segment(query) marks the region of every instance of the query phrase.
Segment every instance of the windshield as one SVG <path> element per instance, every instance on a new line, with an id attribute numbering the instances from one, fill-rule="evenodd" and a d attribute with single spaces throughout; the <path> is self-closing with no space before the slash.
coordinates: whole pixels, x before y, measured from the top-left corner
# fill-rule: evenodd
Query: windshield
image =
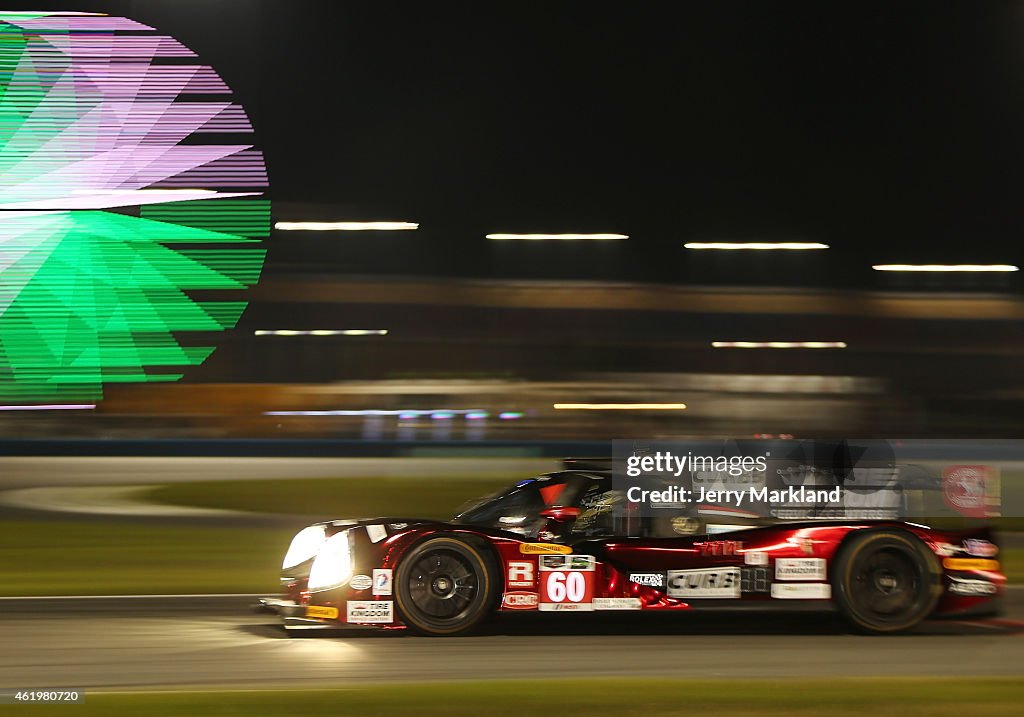
<path id="1" fill-rule="evenodd" d="M 581 496 L 596 483 L 606 483 L 607 479 L 572 473 L 562 473 L 542 476 L 524 481 L 487 499 L 478 500 L 454 518 L 452 522 L 502 530 L 533 539 L 537 537 L 548 521 L 540 512 L 552 506 L 579 507 Z"/>
<path id="2" fill-rule="evenodd" d="M 766 519 L 755 516 L 739 516 L 705 515 L 694 505 L 667 505 L 654 516 L 642 517 L 622 510 L 625 498 L 621 491 L 612 490 L 610 476 L 577 472 L 565 472 L 528 479 L 512 487 L 468 503 L 451 522 L 483 527 L 514 533 L 530 540 L 561 541 L 614 536 L 673 538 L 729 532 L 771 523 Z M 573 520 L 556 524 L 540 514 L 543 510 L 554 506 L 579 508 L 580 514 Z"/>

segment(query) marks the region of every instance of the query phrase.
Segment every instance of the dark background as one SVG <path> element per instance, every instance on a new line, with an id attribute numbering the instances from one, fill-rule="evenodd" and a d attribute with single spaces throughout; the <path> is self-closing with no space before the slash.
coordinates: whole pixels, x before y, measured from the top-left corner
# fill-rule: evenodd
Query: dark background
<path id="1" fill-rule="evenodd" d="M 129 16 L 179 40 L 222 75 L 251 116 L 269 169 L 275 220 L 407 220 L 421 223 L 418 232 L 272 232 L 264 274 L 238 327 L 220 337 L 184 337 L 187 343 L 219 347 L 205 365 L 188 370 L 179 385 L 108 387 L 101 409 L 70 428 L 9 421 L 7 430 L 32 434 L 86 431 L 107 434 L 378 436 L 359 419 L 277 419 L 269 410 L 465 408 L 523 412 L 524 422 L 491 422 L 487 436 L 507 437 L 521 430 L 546 438 L 779 434 L 1009 437 L 1024 431 L 1024 301 L 1019 274 L 894 274 L 870 270 L 875 263 L 1022 263 L 1018 193 L 1024 144 L 1024 2 L 680 2 L 607 6 L 586 2 L 416 3 L 209 0 L 81 1 L 44 6 Z M 580 415 L 551 409 L 558 402 L 684 401 L 686 414 Z M 683 249 L 684 241 L 824 241 L 832 249 L 807 252 L 696 252 Z M 492 242 L 488 232 L 618 232 L 631 238 L 612 242 Z M 844 350 L 719 350 L 714 340 L 846 341 Z M 389 329 L 387 337 L 257 337 L 256 329 Z"/>
<path id="2" fill-rule="evenodd" d="M 296 238 L 273 252 L 270 265 L 334 262 L 338 270 L 457 275 L 574 275 L 710 283 L 875 285 L 891 280 L 869 270 L 877 262 L 1016 262 L 1021 221 L 1017 192 L 1024 139 L 1024 7 L 1017 2 L 907 3 L 651 3 L 613 8 L 586 2 L 395 3 L 246 0 L 78 1 L 44 6 L 122 14 L 178 38 L 222 74 L 253 118 L 268 163 L 278 219 L 395 219 L 421 222 L 414 247 L 386 236 L 356 239 L 343 249 Z M 618 246 L 549 247 L 512 255 L 481 240 L 490 231 L 613 231 L 632 235 Z M 696 256 L 680 247 L 685 240 L 821 240 L 834 248 L 826 254 L 784 258 Z M 960 287 L 980 281 L 959 277 Z"/>

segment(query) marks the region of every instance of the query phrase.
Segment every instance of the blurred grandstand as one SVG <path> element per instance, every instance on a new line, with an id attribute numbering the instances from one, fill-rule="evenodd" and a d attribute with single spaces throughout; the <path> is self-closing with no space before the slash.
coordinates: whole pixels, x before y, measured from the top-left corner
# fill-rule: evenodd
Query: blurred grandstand
<path id="1" fill-rule="evenodd" d="M 178 384 L 108 386 L 105 399 L 92 411 L 0 412 L 1 429 L 7 436 L 158 437 L 326 437 L 383 440 L 492 440 L 765 435 L 826 436 L 1010 436 L 1024 428 L 1024 384 L 1018 367 L 1024 341 L 1017 327 L 1024 316 L 1024 302 L 1007 284 L 965 284 L 961 276 L 928 285 L 827 287 L 776 273 L 780 286 L 735 285 L 733 271 L 705 272 L 703 285 L 689 284 L 684 276 L 657 283 L 629 280 L 629 270 L 566 260 L 563 279 L 535 276 L 553 269 L 496 272 L 486 277 L 444 276 L 442 269 L 387 275 L 395 251 L 360 238 L 341 250 L 363 257 L 353 273 L 324 273 L 325 264 L 304 263 L 295 242 L 276 233 L 265 278 L 250 294 L 252 303 L 237 329 L 225 336 L 212 358 Z M 843 348 L 715 348 L 711 342 L 813 340 L 843 341 Z M 650 407 L 622 410 L 555 409 L 558 404 L 644 404 Z M 660 406 L 683 403 L 685 410 Z"/>

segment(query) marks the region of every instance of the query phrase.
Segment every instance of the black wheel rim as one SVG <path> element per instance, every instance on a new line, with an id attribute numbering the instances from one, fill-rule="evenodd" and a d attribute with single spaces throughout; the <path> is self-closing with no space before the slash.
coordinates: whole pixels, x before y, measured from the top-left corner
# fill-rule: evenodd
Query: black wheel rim
<path id="1" fill-rule="evenodd" d="M 920 600 L 923 581 L 913 556 L 903 549 L 887 547 L 878 549 L 859 560 L 855 566 L 851 591 L 852 600 L 860 610 L 883 622 L 901 620 L 916 610 Z"/>
<path id="2" fill-rule="evenodd" d="M 426 553 L 418 558 L 408 573 L 408 589 L 411 600 L 416 609 L 426 616 L 436 620 L 449 620 L 460 617 L 472 604 L 478 593 L 478 580 L 471 563 L 463 556 L 451 550 L 434 550 Z"/>

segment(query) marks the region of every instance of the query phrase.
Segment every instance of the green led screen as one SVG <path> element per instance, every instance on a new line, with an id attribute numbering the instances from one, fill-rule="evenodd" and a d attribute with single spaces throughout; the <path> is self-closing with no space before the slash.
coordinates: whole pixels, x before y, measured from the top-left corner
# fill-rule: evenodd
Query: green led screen
<path id="1" fill-rule="evenodd" d="M 270 212 L 263 155 L 249 142 L 253 130 L 242 108 L 231 101 L 229 89 L 211 68 L 195 64 L 193 53 L 173 39 L 129 19 L 82 13 L 0 13 L 0 403 L 12 404 L 97 402 L 106 383 L 172 381 L 210 355 L 215 334 L 234 327 L 245 307 L 244 290 L 258 281 L 265 256 L 260 241 L 269 234 Z M 200 345 L 184 345 L 183 333 L 207 335 Z"/>

